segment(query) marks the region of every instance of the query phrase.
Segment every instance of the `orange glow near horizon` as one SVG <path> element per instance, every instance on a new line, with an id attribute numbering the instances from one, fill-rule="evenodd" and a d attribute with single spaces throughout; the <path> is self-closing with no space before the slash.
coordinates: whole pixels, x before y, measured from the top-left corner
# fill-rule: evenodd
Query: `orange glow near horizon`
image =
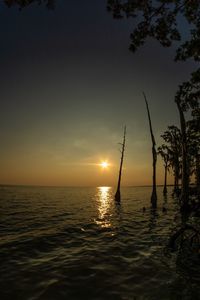
<path id="1" fill-rule="evenodd" d="M 25 185 L 54 186 L 116 186 L 118 177 L 118 167 L 119 159 L 117 151 L 110 152 L 108 155 L 97 154 L 84 160 L 85 159 L 80 160 L 78 156 L 72 155 L 67 159 L 60 157 L 60 159 L 49 151 L 44 153 L 39 152 L 36 147 L 26 152 L 8 152 L 8 157 L 4 156 L 1 162 L 0 184 Z M 122 186 L 152 185 L 152 180 L 151 156 L 149 153 L 149 159 L 143 160 L 135 154 L 127 153 L 126 159 L 124 163 L 124 168 L 122 176 Z M 159 158 L 157 168 L 157 184 L 163 184 L 164 180 L 164 175 L 162 162 Z M 168 177 L 168 183 L 173 184 L 173 174 L 171 173 Z"/>

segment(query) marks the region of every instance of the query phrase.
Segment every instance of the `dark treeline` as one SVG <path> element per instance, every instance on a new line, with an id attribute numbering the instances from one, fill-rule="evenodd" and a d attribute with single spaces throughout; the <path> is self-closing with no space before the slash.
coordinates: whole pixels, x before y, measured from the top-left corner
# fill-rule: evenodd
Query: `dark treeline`
<path id="1" fill-rule="evenodd" d="M 125 1 L 117 0 L 108 0 L 107 5 L 108 10 L 112 13 L 114 18 L 121 18 L 125 17 L 133 19 L 133 31 L 130 35 L 131 42 L 130 46 L 130 50 L 134 52 L 142 45 L 143 45 L 148 37 L 156 39 L 162 46 L 167 47 L 171 46 L 174 42 L 180 41 L 174 57 L 176 61 L 184 61 L 191 58 L 195 61 L 200 61 L 200 2 L 197 0 L 188 0 L 173 1 L 169 0 L 163 1 L 137 1 L 129 0 Z M 199 157 L 200 111 L 200 67 L 191 74 L 187 82 L 182 83 L 178 88 L 175 98 L 175 103 L 178 110 L 180 125 L 180 130 L 174 126 L 170 126 L 163 135 L 164 143 L 159 147 L 158 152 L 163 157 L 165 168 L 165 180 L 167 180 L 167 170 L 172 167 L 174 175 L 174 184 L 175 182 L 174 192 L 178 192 L 179 180 L 181 183 L 181 193 L 180 197 L 182 209 L 187 209 L 189 205 L 189 199 L 190 191 L 189 186 L 191 174 L 195 174 L 196 178 L 197 190 L 199 190 Z M 182 42 L 181 30 L 179 30 L 177 18 L 181 15 L 184 17 L 187 23 L 190 34 L 188 40 Z M 186 115 L 190 115 L 190 119 L 186 121 Z M 164 191 L 166 194 L 166 185 Z"/>
<path id="2" fill-rule="evenodd" d="M 167 192 L 167 173 L 172 170 L 174 178 L 174 187 L 173 194 L 178 195 L 181 191 L 179 187 L 182 179 L 183 166 L 182 143 L 182 134 L 180 129 L 176 126 L 172 125 L 173 126 L 168 126 L 167 130 L 160 136 L 163 138 L 163 143 L 158 149 L 158 154 L 162 157 L 164 168 L 165 176 L 163 193 L 166 194 Z M 199 164 L 200 154 L 200 132 L 197 126 L 197 120 L 194 118 L 186 122 L 186 133 L 187 155 L 187 163 L 188 179 L 188 183 L 194 183 L 193 188 L 189 188 L 188 192 L 199 195 L 199 188 L 200 184 L 199 180 L 200 168 Z"/>
<path id="3" fill-rule="evenodd" d="M 189 80 L 180 84 L 174 97 L 175 107 L 178 113 L 180 123 L 179 128 L 171 124 L 162 135 L 163 144 L 158 147 L 157 152 L 163 159 L 164 171 L 164 186 L 163 193 L 167 195 L 167 173 L 171 169 L 174 176 L 174 187 L 173 194 L 177 196 L 179 200 L 182 223 L 180 227 L 177 225 L 170 237 L 169 246 L 174 249 L 179 245 L 179 254 L 185 249 L 189 250 L 192 257 L 199 251 L 200 243 L 200 231 L 199 227 L 200 207 L 200 69 L 199 67 L 191 73 Z M 107 10 L 117 19 L 128 18 L 133 20 L 133 30 L 130 36 L 130 49 L 133 53 L 139 49 L 146 41 L 149 37 L 156 40 L 164 47 L 169 47 L 173 44 L 178 45 L 174 57 L 175 61 L 181 61 L 192 60 L 198 62 L 200 61 L 200 0 L 159 0 L 155 1 L 147 0 L 143 1 L 137 0 L 107 0 Z M 182 39 L 182 33 L 180 24 L 180 16 L 183 17 L 189 33 L 188 40 Z M 195 188 L 191 188 L 190 183 L 192 177 L 195 178 Z"/>

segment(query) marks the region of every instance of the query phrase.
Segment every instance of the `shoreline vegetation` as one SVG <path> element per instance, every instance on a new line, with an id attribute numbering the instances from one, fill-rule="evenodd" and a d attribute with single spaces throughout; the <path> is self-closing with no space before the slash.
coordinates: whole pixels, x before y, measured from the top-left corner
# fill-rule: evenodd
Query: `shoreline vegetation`
<path id="1" fill-rule="evenodd" d="M 145 94 L 144 95 L 147 108 L 152 144 L 153 168 L 151 208 L 156 210 L 157 197 L 156 196 L 156 166 L 157 154 L 162 156 L 165 176 L 163 195 L 167 196 L 167 173 L 172 170 L 174 178 L 174 183 L 173 196 L 176 200 L 180 208 L 180 212 L 182 223 L 180 228 L 175 227 L 174 232 L 170 237 L 169 246 L 173 250 L 178 249 L 178 255 L 180 256 L 184 253 L 189 253 L 190 259 L 196 255 L 199 262 L 200 256 L 200 169 L 200 67 L 196 68 L 188 80 L 180 84 L 174 98 L 175 105 L 178 113 L 180 128 L 173 125 L 168 126 L 167 130 L 160 136 L 163 138 L 163 144 L 155 151 L 155 140 L 153 134 L 149 109 Z M 133 19 L 133 30 L 130 36 L 131 41 L 129 49 L 134 53 L 145 43 L 148 38 L 154 39 L 160 43 L 163 47 L 169 47 L 176 42 L 177 47 L 174 60 L 183 62 L 190 59 L 196 62 L 200 62 L 200 2 L 197 0 L 191 1 L 187 0 L 173 1 L 145 1 L 138 3 L 131 1 L 107 0 L 107 9 L 115 19 Z M 187 24 L 189 34 L 186 40 L 180 27 L 178 18 L 180 15 L 184 18 Z M 193 175 L 195 178 L 195 186 L 190 187 L 190 180 Z"/>

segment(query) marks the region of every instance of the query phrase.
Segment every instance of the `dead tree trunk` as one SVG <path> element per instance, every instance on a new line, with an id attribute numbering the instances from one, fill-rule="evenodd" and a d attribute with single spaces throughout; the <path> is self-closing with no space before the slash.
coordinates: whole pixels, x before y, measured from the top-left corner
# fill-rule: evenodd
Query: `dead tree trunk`
<path id="1" fill-rule="evenodd" d="M 121 198 L 121 191 L 120 193 L 121 181 L 122 169 L 123 165 L 124 153 L 125 149 L 126 135 L 126 125 L 124 128 L 124 133 L 123 142 L 122 144 L 120 143 L 122 147 L 121 154 L 121 159 L 120 163 L 119 174 L 118 181 L 117 190 L 115 194 L 115 200 L 118 202 L 120 202 Z"/>
<path id="2" fill-rule="evenodd" d="M 152 149 L 153 167 L 153 184 L 152 188 L 151 203 L 153 208 L 156 208 L 157 206 L 157 200 L 156 183 L 156 165 L 157 159 L 156 144 L 155 139 L 153 133 L 151 119 L 150 113 L 149 109 L 148 104 L 145 93 L 143 93 L 146 105 L 148 116 L 150 131 L 152 143 Z"/>

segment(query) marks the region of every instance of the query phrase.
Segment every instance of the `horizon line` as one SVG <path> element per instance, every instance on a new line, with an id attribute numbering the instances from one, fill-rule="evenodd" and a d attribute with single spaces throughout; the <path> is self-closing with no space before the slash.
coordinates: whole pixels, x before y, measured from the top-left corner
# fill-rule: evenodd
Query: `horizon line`
<path id="1" fill-rule="evenodd" d="M 36 187 L 59 188 L 88 188 L 95 187 L 93 188 L 102 187 L 115 187 L 115 185 L 90 185 L 92 186 L 86 185 L 76 185 L 78 186 L 72 185 L 47 185 L 29 184 L 1 184 L 0 182 L 0 187 Z M 152 187 L 152 185 L 123 185 L 120 187 Z M 162 187 L 165 185 L 161 184 L 158 184 L 157 187 Z M 173 184 L 169 184 L 166 186 L 171 187 L 169 186 L 174 186 Z"/>

